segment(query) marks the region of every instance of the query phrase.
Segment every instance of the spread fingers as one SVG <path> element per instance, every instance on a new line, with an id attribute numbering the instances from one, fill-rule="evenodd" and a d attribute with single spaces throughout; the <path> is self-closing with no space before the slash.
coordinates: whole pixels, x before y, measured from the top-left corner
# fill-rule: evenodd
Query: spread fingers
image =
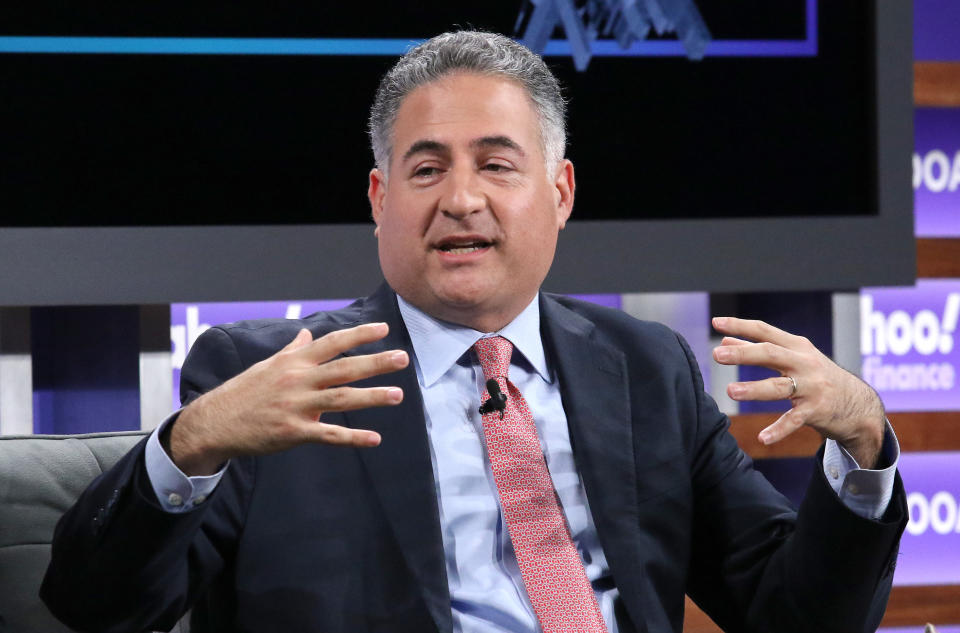
<path id="1" fill-rule="evenodd" d="M 380 340 L 388 334 L 388 326 L 384 323 L 370 323 L 331 332 L 294 351 L 295 354 L 300 354 L 314 363 L 322 363 L 336 357 L 353 348 Z"/>
<path id="2" fill-rule="evenodd" d="M 360 429 L 352 429 L 337 425 L 315 422 L 304 427 L 304 440 L 319 443 L 349 446 L 367 447 L 380 445 L 381 437 L 377 432 Z"/>
<path id="3" fill-rule="evenodd" d="M 352 387 L 337 387 L 315 391 L 311 397 L 309 410 L 319 413 L 363 409 L 363 408 L 395 405 L 401 402 L 403 398 L 403 391 L 397 387 L 356 388 Z"/>
<path id="4" fill-rule="evenodd" d="M 756 341 L 767 341 L 785 347 L 794 347 L 801 344 L 805 339 L 782 330 L 763 321 L 742 319 L 731 317 L 715 317 L 712 322 L 715 329 L 724 334 L 750 339 Z"/>
<path id="5" fill-rule="evenodd" d="M 775 443 L 783 439 L 804 425 L 806 416 L 804 412 L 795 407 L 785 413 L 776 421 L 760 432 L 758 438 L 761 443 L 768 445 Z"/>
<path id="6" fill-rule="evenodd" d="M 409 357 L 406 352 L 399 350 L 390 350 L 384 352 L 368 355 L 342 357 L 322 364 L 312 370 L 315 386 L 322 388 L 346 384 L 354 381 L 403 369 L 409 364 Z"/>
<path id="7" fill-rule="evenodd" d="M 730 365 L 753 365 L 766 367 L 787 373 L 799 364 L 800 359 L 797 353 L 782 346 L 767 342 L 762 343 L 723 345 L 713 350 L 714 359 L 721 364 Z"/>
<path id="8" fill-rule="evenodd" d="M 794 383 L 788 376 L 779 376 L 756 381 L 731 383 L 726 390 L 731 399 L 741 401 L 771 401 L 789 399 L 794 395 Z"/>

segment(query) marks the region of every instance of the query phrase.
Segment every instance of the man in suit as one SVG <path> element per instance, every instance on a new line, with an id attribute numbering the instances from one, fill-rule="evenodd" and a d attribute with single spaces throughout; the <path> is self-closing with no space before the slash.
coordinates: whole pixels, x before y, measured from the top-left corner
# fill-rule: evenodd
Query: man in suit
<path id="1" fill-rule="evenodd" d="M 595 306 L 539 292 L 574 200 L 573 164 L 564 158 L 563 103 L 555 80 L 538 56 L 501 36 L 465 32 L 440 35 L 408 53 L 383 79 L 370 119 L 375 161 L 368 190 L 386 285 L 346 309 L 293 321 L 257 321 L 212 328 L 197 341 L 183 369 L 183 409 L 94 484 L 58 526 L 52 561 L 42 593 L 56 615 L 82 630 L 125 631 L 169 627 L 191 606 L 197 631 L 680 631 L 686 591 L 729 631 L 865 631 L 876 625 L 885 605 L 899 536 L 906 520 L 904 494 L 895 473 L 896 444 L 873 390 L 823 357 L 808 341 L 759 322 L 719 318 L 713 325 L 729 335 L 714 355 L 720 363 L 769 365 L 784 376 L 729 387 L 735 399 L 792 399 L 793 409 L 760 436 L 770 443 L 806 423 L 830 438 L 799 514 L 756 472 L 725 429 L 729 423 L 706 394 L 687 344 L 668 329 Z"/>

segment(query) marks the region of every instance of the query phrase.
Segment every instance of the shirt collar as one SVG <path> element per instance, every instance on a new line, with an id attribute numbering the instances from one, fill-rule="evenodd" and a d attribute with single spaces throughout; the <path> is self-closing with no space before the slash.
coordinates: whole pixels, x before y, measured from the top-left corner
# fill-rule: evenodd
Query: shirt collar
<path id="1" fill-rule="evenodd" d="M 540 333 L 539 296 L 535 296 L 531 302 L 513 321 L 497 332 L 487 334 L 462 326 L 439 320 L 423 312 L 397 295 L 398 303 L 402 318 L 409 333 L 425 387 L 431 386 L 479 339 L 486 336 L 500 335 L 508 339 L 545 381 L 551 382 Z"/>

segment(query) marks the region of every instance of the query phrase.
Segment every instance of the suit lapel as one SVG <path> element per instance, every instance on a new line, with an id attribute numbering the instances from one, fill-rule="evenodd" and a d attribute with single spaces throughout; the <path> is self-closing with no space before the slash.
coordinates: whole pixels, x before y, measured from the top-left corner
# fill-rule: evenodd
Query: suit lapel
<path id="1" fill-rule="evenodd" d="M 357 387 L 398 386 L 404 391 L 404 402 L 386 411 L 380 407 L 349 412 L 345 417 L 349 426 L 376 431 L 382 436 L 382 444 L 377 448 L 358 450 L 407 564 L 422 588 L 424 600 L 440 632 L 446 633 L 452 630 L 451 610 L 435 485 L 421 395 L 412 361 L 405 370 L 356 382 Z M 388 336 L 375 344 L 357 349 L 355 353 L 369 354 L 390 349 L 405 349 L 413 359 L 412 345 L 399 313 L 393 292 L 386 285 L 365 301 L 362 322 L 386 321 L 391 329 Z"/>
<path id="2" fill-rule="evenodd" d="M 638 536 L 639 520 L 635 455 L 626 359 L 621 351 L 599 340 L 593 323 L 550 298 L 541 295 L 541 326 L 545 348 L 552 357 L 557 370 L 563 404 L 568 422 L 575 461 L 586 491 L 592 515 L 607 560 L 624 603 L 633 621 L 641 627 L 644 621 L 638 598 L 642 593 L 642 554 Z"/>
<path id="3" fill-rule="evenodd" d="M 633 622 L 642 627 L 644 620 L 639 604 L 643 588 L 636 472 L 626 358 L 621 351 L 597 339 L 594 324 L 546 296 L 541 296 L 541 328 L 546 352 L 557 369 L 564 409 L 567 417 L 577 468 L 583 481 L 598 534 L 620 594 Z M 380 447 L 358 451 L 407 564 L 421 587 L 426 604 L 441 633 L 452 631 L 452 618 L 434 477 L 420 391 L 413 363 L 406 370 L 357 382 L 357 386 L 397 386 L 404 390 L 404 401 L 386 415 L 379 407 L 345 413 L 348 426 L 375 430 L 384 438 Z M 355 353 L 373 353 L 389 349 L 405 349 L 412 355 L 412 346 L 391 289 L 384 286 L 364 304 L 362 322 L 386 321 L 391 329 L 386 339 L 359 349 Z"/>

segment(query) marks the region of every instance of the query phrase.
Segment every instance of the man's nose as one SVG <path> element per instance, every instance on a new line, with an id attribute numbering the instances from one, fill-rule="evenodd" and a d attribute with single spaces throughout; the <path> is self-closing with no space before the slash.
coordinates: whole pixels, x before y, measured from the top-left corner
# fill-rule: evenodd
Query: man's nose
<path id="1" fill-rule="evenodd" d="M 443 214 L 454 218 L 461 219 L 484 210 L 487 206 L 486 197 L 483 193 L 480 180 L 472 169 L 452 169 L 446 183 L 447 187 L 440 205 L 440 209 Z"/>

